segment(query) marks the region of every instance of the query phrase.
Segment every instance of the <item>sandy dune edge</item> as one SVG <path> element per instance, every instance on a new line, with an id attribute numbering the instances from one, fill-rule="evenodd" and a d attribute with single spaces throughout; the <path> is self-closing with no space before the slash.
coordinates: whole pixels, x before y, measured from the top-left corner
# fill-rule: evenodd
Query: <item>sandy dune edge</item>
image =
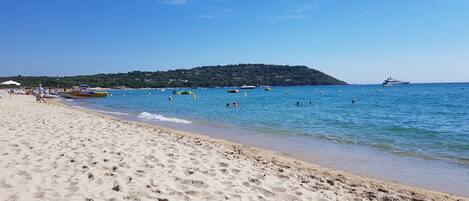
<path id="1" fill-rule="evenodd" d="M 32 96 L 13 96 L 11 100 L 4 98 L 0 100 L 0 200 L 173 200 L 468 200 L 450 195 L 356 176 L 346 173 L 283 157 L 273 152 L 184 132 L 121 120 L 90 112 L 72 108 L 59 104 L 37 104 Z"/>

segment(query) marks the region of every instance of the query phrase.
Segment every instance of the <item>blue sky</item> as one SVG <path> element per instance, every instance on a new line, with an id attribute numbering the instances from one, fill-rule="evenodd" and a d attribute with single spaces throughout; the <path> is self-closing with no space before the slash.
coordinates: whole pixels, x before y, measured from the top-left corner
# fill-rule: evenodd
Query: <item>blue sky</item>
<path id="1" fill-rule="evenodd" d="M 219 64 L 258 63 L 306 65 L 320 70 L 351 83 L 378 83 L 388 76 L 413 82 L 430 82 L 469 81 L 469 0 L 361 0 L 357 1 L 341 0 L 52 0 L 0 0 L 0 76 L 15 75 L 49 75 L 54 76 L 147 70 L 151 71 Z"/>

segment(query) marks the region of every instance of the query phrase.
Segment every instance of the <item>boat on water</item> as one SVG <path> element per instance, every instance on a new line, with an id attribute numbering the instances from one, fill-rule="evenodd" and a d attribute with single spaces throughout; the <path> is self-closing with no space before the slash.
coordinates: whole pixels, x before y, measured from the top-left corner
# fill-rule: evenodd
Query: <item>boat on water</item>
<path id="1" fill-rule="evenodd" d="M 263 89 L 266 91 L 271 91 L 273 89 L 271 87 L 267 87 Z"/>
<path id="2" fill-rule="evenodd" d="M 173 91 L 173 94 L 176 95 L 191 95 L 194 93 L 191 91 Z"/>
<path id="3" fill-rule="evenodd" d="M 107 92 L 103 92 L 87 91 L 80 91 L 76 92 L 65 92 L 65 94 L 72 95 L 68 97 L 73 97 L 73 96 L 86 98 L 91 97 L 105 97 L 109 94 Z"/>
<path id="4" fill-rule="evenodd" d="M 230 89 L 232 90 L 227 90 L 227 93 L 238 93 L 241 91 L 236 89 Z"/>
<path id="5" fill-rule="evenodd" d="M 66 92 L 60 93 L 60 97 L 61 96 L 65 98 L 77 99 L 82 98 L 104 97 L 105 97 L 109 94 L 106 92 L 100 92 L 90 89 L 88 85 L 84 84 L 83 84 L 79 86 L 74 86 L 71 92 Z"/>
<path id="6" fill-rule="evenodd" d="M 410 82 L 405 81 L 401 81 L 394 79 L 391 77 L 390 77 L 385 80 L 384 81 L 382 84 L 384 86 L 388 86 L 403 84 L 410 84 Z"/>
<path id="7" fill-rule="evenodd" d="M 248 85 L 244 85 L 239 88 L 241 89 L 255 89 L 256 87 L 257 86 Z"/>

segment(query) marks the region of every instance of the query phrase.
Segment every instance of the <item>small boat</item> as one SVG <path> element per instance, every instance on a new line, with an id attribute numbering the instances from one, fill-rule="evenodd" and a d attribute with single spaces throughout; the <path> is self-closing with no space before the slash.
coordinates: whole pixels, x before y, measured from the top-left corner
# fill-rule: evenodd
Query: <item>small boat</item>
<path id="1" fill-rule="evenodd" d="M 271 87 L 267 87 L 263 89 L 266 91 L 271 91 L 273 89 Z"/>
<path id="2" fill-rule="evenodd" d="M 390 77 L 385 80 L 384 81 L 382 84 L 384 86 L 391 86 L 397 84 L 410 84 L 410 82 L 402 81 L 397 80 L 392 78 L 393 77 Z"/>
<path id="3" fill-rule="evenodd" d="M 106 92 L 98 92 L 94 90 L 92 90 L 85 84 L 81 84 L 83 85 L 73 87 L 73 91 L 69 92 L 60 93 L 59 95 L 65 98 L 70 98 L 74 99 L 81 98 L 86 98 L 101 97 L 105 97 L 109 94 Z"/>
<path id="4" fill-rule="evenodd" d="M 176 95 L 191 95 L 194 93 L 190 91 L 173 91 L 173 94 Z"/>
<path id="5" fill-rule="evenodd" d="M 241 89 L 255 89 L 256 87 L 257 86 L 244 85 L 239 88 Z"/>
<path id="6" fill-rule="evenodd" d="M 236 89 L 230 89 L 232 90 L 227 90 L 227 93 L 238 93 L 241 91 Z"/>
<path id="7" fill-rule="evenodd" d="M 74 92 L 67 92 L 62 94 L 67 94 L 71 96 L 68 97 L 74 97 L 72 96 L 79 97 L 85 97 L 83 98 L 90 97 L 105 97 L 109 94 L 107 92 L 103 92 L 87 91 L 78 91 Z M 63 96 L 65 95 L 61 95 Z"/>

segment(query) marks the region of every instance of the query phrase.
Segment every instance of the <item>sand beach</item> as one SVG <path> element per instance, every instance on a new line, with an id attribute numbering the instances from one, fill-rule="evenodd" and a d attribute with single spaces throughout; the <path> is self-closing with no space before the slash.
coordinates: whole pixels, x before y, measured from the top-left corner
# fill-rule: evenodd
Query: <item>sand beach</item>
<path id="1" fill-rule="evenodd" d="M 338 170 L 334 170 L 298 160 L 287 158 L 275 152 L 212 138 L 205 136 L 136 122 L 126 121 L 61 104 L 60 101 L 51 101 L 46 104 L 37 103 L 33 96 L 14 95 L 10 98 L 0 98 L 0 200 L 88 200 L 156 200 L 160 201 L 197 200 L 367 200 L 469 200 L 457 196 L 354 175 Z"/>

